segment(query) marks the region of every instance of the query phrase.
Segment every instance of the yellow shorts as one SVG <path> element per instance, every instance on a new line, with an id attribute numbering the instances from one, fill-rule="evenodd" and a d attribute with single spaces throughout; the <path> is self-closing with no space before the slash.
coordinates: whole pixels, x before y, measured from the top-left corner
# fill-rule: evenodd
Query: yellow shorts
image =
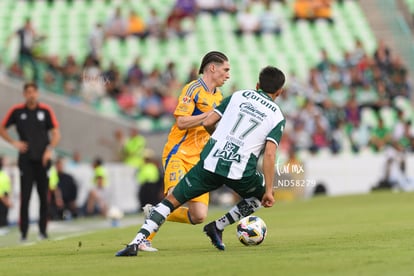
<path id="1" fill-rule="evenodd" d="M 167 167 L 165 167 L 165 158 L 163 162 L 165 168 L 164 181 L 164 193 L 166 194 L 171 187 L 175 187 L 178 183 L 184 176 L 194 165 L 186 162 L 173 156 L 169 160 Z M 202 202 L 208 206 L 209 202 L 209 192 L 202 195 L 191 200 L 191 202 Z"/>

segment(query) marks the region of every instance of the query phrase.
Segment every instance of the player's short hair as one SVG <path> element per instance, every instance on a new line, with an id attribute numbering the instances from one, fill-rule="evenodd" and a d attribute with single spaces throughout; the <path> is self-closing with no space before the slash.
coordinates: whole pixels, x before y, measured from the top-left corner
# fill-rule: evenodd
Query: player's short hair
<path id="1" fill-rule="evenodd" d="M 199 74 L 203 74 L 205 67 L 209 64 L 214 62 L 215 63 L 221 63 L 221 64 L 228 60 L 227 56 L 221 52 L 217 51 L 210 51 L 212 52 L 208 52 L 203 58 L 199 69 Z"/>
<path id="2" fill-rule="evenodd" d="M 276 93 L 280 88 L 282 88 L 285 82 L 285 76 L 283 72 L 277 68 L 272 66 L 265 66 L 261 71 L 259 77 L 259 89 L 260 89 L 267 93 L 272 94 Z"/>
<path id="3" fill-rule="evenodd" d="M 36 91 L 38 88 L 38 87 L 36 83 L 32 82 L 27 82 L 29 83 L 25 83 L 23 89 L 25 91 L 29 88 L 34 88 Z"/>

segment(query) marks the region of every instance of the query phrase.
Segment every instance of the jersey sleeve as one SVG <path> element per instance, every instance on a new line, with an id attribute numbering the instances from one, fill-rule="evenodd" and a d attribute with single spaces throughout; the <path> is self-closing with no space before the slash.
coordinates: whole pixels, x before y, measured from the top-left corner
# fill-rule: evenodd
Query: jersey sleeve
<path id="1" fill-rule="evenodd" d="M 231 99 L 231 96 L 229 96 L 224 99 L 223 100 L 220 105 L 216 107 L 214 111 L 220 115 L 221 116 L 222 116 L 228 105 Z"/>
<path id="2" fill-rule="evenodd" d="M 174 112 L 174 116 L 191 116 L 195 108 L 196 104 L 194 100 L 194 95 L 196 94 L 194 90 L 191 85 L 186 85 L 182 90 L 178 100 L 178 103 L 176 108 Z"/>
<path id="3" fill-rule="evenodd" d="M 47 112 L 46 120 L 47 128 L 48 130 L 52 129 L 60 127 L 59 126 L 59 124 L 55 114 L 52 108 L 48 105 L 41 103 L 40 106 L 42 108 Z"/>
<path id="4" fill-rule="evenodd" d="M 16 108 L 11 108 L 7 113 L 3 119 L 1 123 L 2 126 L 6 128 L 7 128 L 16 123 L 15 116 L 15 112 Z"/>
<path id="5" fill-rule="evenodd" d="M 285 126 L 286 120 L 284 119 L 278 123 L 275 128 L 272 129 L 272 130 L 268 135 L 266 139 L 266 140 L 274 142 L 277 145 L 279 145 L 281 139 Z"/>

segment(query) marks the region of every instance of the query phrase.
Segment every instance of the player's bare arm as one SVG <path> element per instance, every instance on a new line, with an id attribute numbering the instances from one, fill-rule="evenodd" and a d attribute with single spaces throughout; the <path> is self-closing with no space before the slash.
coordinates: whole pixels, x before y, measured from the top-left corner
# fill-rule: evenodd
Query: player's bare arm
<path id="1" fill-rule="evenodd" d="M 208 117 L 204 118 L 206 119 L 202 121 L 202 124 L 203 126 L 210 135 L 213 133 L 216 127 L 216 123 L 221 119 L 221 117 L 218 113 L 214 112 L 211 112 Z"/>
<path id="2" fill-rule="evenodd" d="M 265 207 L 272 207 L 274 203 L 273 188 L 273 187 L 275 168 L 274 166 L 276 158 L 276 152 L 277 146 L 274 142 L 268 141 L 267 140 L 266 144 L 263 157 L 263 170 L 265 182 L 265 188 L 266 190 L 264 195 L 263 196 L 262 201 L 262 205 Z"/>
<path id="3" fill-rule="evenodd" d="M 198 126 L 200 126 L 202 121 L 213 111 L 209 111 L 198 115 L 190 116 L 180 116 L 176 118 L 177 126 L 180 130 L 183 130 Z"/>
<path id="4" fill-rule="evenodd" d="M 0 136 L 6 141 L 18 150 L 18 151 L 23 153 L 27 151 L 28 147 L 27 143 L 26 143 L 22 141 L 12 139 L 12 137 L 10 136 L 5 128 L 6 127 L 0 126 Z"/>
<path id="5" fill-rule="evenodd" d="M 51 138 L 50 142 L 43 155 L 42 160 L 44 166 L 46 166 L 47 162 L 52 159 L 52 154 L 54 149 L 57 145 L 59 142 L 61 138 L 60 130 L 58 128 L 54 128 L 50 131 L 51 137 Z"/>

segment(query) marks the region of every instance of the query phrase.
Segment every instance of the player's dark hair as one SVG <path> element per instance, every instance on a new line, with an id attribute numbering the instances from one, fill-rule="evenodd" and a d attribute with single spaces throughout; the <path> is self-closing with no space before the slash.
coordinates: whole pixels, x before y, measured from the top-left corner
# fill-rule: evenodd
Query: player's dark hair
<path id="1" fill-rule="evenodd" d="M 267 93 L 272 94 L 276 93 L 280 88 L 282 88 L 285 82 L 285 76 L 283 72 L 277 68 L 272 66 L 265 66 L 261 71 L 259 77 L 259 89 L 260 89 Z"/>
<path id="2" fill-rule="evenodd" d="M 34 88 L 36 91 L 38 88 L 38 87 L 36 83 L 32 82 L 27 82 L 29 83 L 25 83 L 23 88 L 25 92 L 28 88 Z"/>
<path id="3" fill-rule="evenodd" d="M 228 60 L 227 56 L 221 52 L 215 51 L 210 51 L 212 52 L 208 52 L 203 58 L 198 72 L 199 74 L 203 74 L 205 67 L 209 64 L 213 62 L 218 63 L 223 63 Z"/>

